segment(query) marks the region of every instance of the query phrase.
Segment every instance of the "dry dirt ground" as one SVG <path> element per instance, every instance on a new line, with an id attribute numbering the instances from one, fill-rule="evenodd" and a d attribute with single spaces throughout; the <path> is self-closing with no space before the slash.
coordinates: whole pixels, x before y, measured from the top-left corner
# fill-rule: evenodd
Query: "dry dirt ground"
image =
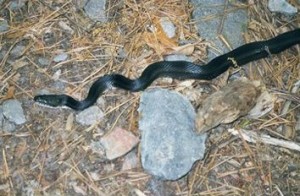
<path id="1" fill-rule="evenodd" d="M 105 24 L 92 24 L 81 10 L 76 8 L 74 1 L 32 0 L 20 9 L 15 11 L 8 10 L 9 1 L 5 1 L 1 7 L 1 17 L 9 21 L 10 31 L 0 34 L 1 48 L 6 52 L 1 62 L 0 78 L 1 92 L 0 102 L 10 98 L 15 98 L 21 101 L 28 121 L 12 133 L 1 131 L 0 176 L 0 195 L 30 194 L 39 195 L 148 195 L 155 194 L 155 190 L 171 195 L 300 195 L 300 152 L 260 143 L 251 144 L 225 131 L 211 133 L 207 142 L 207 151 L 205 159 L 197 162 L 187 176 L 175 182 L 156 182 L 158 187 L 151 188 L 151 177 L 143 171 L 140 165 L 132 170 L 122 171 L 123 157 L 110 161 L 104 160 L 102 156 L 90 151 L 90 142 L 119 125 L 139 136 L 137 112 L 139 93 L 131 93 L 120 90 L 108 91 L 103 97 L 104 102 L 101 106 L 105 114 L 104 120 L 91 127 L 82 126 L 72 121 L 74 111 L 68 110 L 43 108 L 33 103 L 33 97 L 39 90 L 44 89 L 54 92 L 63 92 L 79 98 L 84 98 L 91 83 L 100 76 L 107 73 L 117 72 L 132 78 L 137 77 L 148 64 L 162 59 L 164 55 L 171 53 L 179 44 L 178 39 L 191 40 L 195 45 L 192 57 L 205 60 L 205 48 L 208 44 L 197 35 L 191 15 L 192 8 L 186 0 L 170 0 L 166 1 L 156 0 L 145 1 L 125 0 L 122 6 L 111 9 L 110 21 Z M 268 88 L 282 91 L 273 111 L 263 118 L 253 121 L 243 118 L 228 127 L 239 127 L 289 141 L 300 142 L 300 133 L 295 131 L 296 121 L 300 114 L 299 107 L 299 93 L 295 95 L 289 93 L 293 86 L 300 79 L 300 47 L 296 46 L 271 58 L 249 63 L 248 78 L 261 80 Z M 279 14 L 273 14 L 268 11 L 265 0 L 255 4 L 251 0 L 240 5 L 249 11 L 249 25 L 244 36 L 247 42 L 266 39 L 286 30 L 293 29 L 299 25 L 299 15 L 288 18 Z M 157 22 L 159 18 L 165 16 L 169 17 L 177 27 L 177 36 L 173 39 L 166 38 Z M 40 65 L 37 58 L 44 57 L 50 59 L 62 52 L 69 54 L 69 59 L 61 63 L 51 62 L 45 66 Z M 17 59 L 8 55 L 12 48 L 21 43 L 26 47 L 22 55 Z M 161 86 L 172 89 L 178 81 L 166 85 L 161 79 L 151 86 Z M 280 115 L 285 103 L 292 100 L 286 115 Z M 153 24 L 158 30 L 154 36 L 147 28 Z M 71 27 L 72 34 L 65 29 L 64 25 Z M 202 85 L 196 80 L 195 86 Z M 125 57 L 120 54 L 125 53 Z"/>

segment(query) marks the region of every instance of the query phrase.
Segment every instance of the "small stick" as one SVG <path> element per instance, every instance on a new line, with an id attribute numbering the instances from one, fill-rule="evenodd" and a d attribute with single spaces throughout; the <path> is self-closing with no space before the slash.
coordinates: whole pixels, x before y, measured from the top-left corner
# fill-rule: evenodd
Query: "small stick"
<path id="1" fill-rule="evenodd" d="M 240 137 L 249 142 L 254 143 L 261 142 L 267 144 L 269 144 L 286 148 L 293 150 L 299 151 L 300 153 L 300 146 L 298 143 L 284 140 L 280 139 L 277 139 L 265 134 L 258 134 L 252 131 L 248 131 L 241 129 L 238 130 L 233 128 L 232 129 L 228 129 L 229 133 L 236 135 Z"/>

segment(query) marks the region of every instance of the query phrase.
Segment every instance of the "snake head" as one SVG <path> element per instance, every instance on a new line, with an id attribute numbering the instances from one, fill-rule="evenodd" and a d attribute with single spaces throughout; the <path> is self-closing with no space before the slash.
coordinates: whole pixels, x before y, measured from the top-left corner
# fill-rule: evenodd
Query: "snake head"
<path id="1" fill-rule="evenodd" d="M 65 96 L 61 95 L 38 95 L 34 97 L 34 101 L 38 103 L 46 106 L 55 107 L 63 106 L 64 105 L 66 100 Z"/>

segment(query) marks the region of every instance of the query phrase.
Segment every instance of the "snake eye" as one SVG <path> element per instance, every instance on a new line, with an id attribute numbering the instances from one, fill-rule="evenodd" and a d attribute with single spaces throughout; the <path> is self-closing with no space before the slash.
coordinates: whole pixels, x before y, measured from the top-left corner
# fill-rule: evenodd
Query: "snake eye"
<path id="1" fill-rule="evenodd" d="M 62 106 L 64 104 L 64 100 L 62 96 L 58 95 L 38 95 L 34 97 L 34 101 L 40 104 L 48 106 L 55 107 Z"/>

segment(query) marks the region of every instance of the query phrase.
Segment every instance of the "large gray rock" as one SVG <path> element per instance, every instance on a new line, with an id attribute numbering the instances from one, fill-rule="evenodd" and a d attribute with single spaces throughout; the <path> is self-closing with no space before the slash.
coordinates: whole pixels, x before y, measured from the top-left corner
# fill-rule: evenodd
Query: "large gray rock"
<path id="1" fill-rule="evenodd" d="M 139 110 L 140 116 L 139 127 L 141 131 L 141 156 L 143 168 L 151 174 L 162 179 L 175 180 L 185 175 L 189 171 L 196 160 L 202 159 L 205 149 L 205 143 L 206 135 L 196 135 L 194 129 L 195 113 L 194 109 L 188 100 L 178 93 L 167 90 L 159 89 L 145 91 L 142 95 Z"/>

